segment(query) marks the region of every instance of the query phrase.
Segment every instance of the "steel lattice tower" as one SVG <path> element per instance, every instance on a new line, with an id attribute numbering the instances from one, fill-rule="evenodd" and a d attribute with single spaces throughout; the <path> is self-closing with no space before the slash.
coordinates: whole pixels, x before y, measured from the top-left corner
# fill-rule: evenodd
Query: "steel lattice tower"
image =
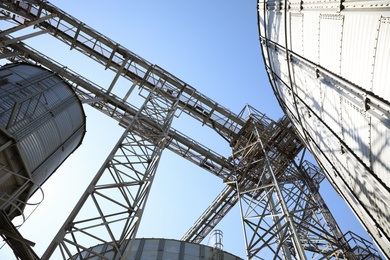
<path id="1" fill-rule="evenodd" d="M 372 259 L 379 259 L 368 247 L 356 251 L 341 232 L 337 224 L 318 191 L 320 182 L 325 178 L 321 171 L 311 163 L 298 163 L 294 160 L 305 148 L 294 132 L 288 119 L 284 117 L 275 122 L 250 106 L 237 115 L 200 93 L 192 87 L 161 68 L 152 64 L 47 2 L 39 1 L 1 1 L 1 13 L 4 18 L 18 23 L 0 33 L 2 57 L 14 62 L 24 62 L 38 64 L 49 69 L 63 78 L 71 85 L 79 98 L 110 117 L 118 121 L 125 131 L 41 259 L 49 259 L 54 251 L 58 250 L 65 260 L 86 252 L 93 256 L 109 259 L 125 259 L 129 253 L 128 246 L 135 237 L 159 160 L 164 149 L 168 149 L 219 177 L 226 183 L 226 187 L 182 239 L 186 241 L 200 242 L 219 222 L 234 205 L 239 204 L 242 216 L 248 259 L 263 259 L 263 252 L 271 252 L 275 259 L 306 259 L 310 258 L 341 259 L 362 259 L 368 256 Z M 97 85 L 73 71 L 23 43 L 24 40 L 47 33 L 117 74 L 107 89 Z M 232 149 L 232 156 L 226 159 L 171 127 L 172 120 L 179 113 L 186 113 L 196 120 L 213 129 L 229 143 Z M 12 244 L 22 244 L 16 254 L 25 259 L 37 258 L 22 238 L 8 241 Z M 130 88 L 121 96 L 112 95 L 112 90 L 119 77 L 130 80 Z M 139 108 L 132 106 L 127 99 L 137 87 L 144 104 Z M 12 38 L 12 34 L 29 26 L 33 26 L 37 31 L 18 38 Z M 107 245 L 105 253 L 94 252 L 91 246 L 103 242 Z M 88 204 L 94 208 L 89 216 L 79 215 L 80 210 Z M 4 237 L 13 237 L 4 233 Z"/>

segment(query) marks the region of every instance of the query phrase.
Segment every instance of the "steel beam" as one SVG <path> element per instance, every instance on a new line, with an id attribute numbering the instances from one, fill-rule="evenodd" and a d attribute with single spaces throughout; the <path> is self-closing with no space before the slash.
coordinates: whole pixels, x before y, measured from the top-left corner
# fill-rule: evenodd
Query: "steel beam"
<path id="1" fill-rule="evenodd" d="M 186 233 L 181 240 L 194 243 L 201 243 L 203 240 L 217 225 L 236 204 L 237 202 L 237 192 L 235 188 L 231 186 L 227 185 L 205 211 L 198 219 L 194 224 Z"/>
<path id="2" fill-rule="evenodd" d="M 30 248 L 36 244 L 22 237 L 17 228 L 13 224 L 6 213 L 1 210 L 0 213 L 0 222 L 1 224 L 0 235 L 7 243 L 13 250 L 18 259 L 25 260 L 38 260 L 39 258 L 37 254 Z"/>
<path id="3" fill-rule="evenodd" d="M 21 23 L 38 19 L 38 10 L 44 15 L 53 15 L 54 17 L 38 24 L 37 27 L 49 32 L 55 37 L 60 40 L 116 73 L 123 68 L 123 72 L 119 74 L 127 80 L 141 82 L 148 70 L 152 64 L 114 41 L 87 26 L 68 14 L 47 2 L 41 1 L 32 1 L 24 2 L 23 5 L 15 5 L 11 2 L 7 1 L 2 1 L 4 7 L 11 9 L 22 15 L 14 20 Z M 155 66 L 154 74 L 158 77 L 163 78 L 170 84 L 183 92 L 179 108 L 183 111 L 216 131 L 223 137 L 229 141 L 239 130 L 244 122 L 233 113 L 216 102 L 196 91 L 194 88 L 157 66 Z M 150 89 L 154 88 L 154 82 L 144 82 L 143 87 Z M 115 90 L 110 89 L 109 93 Z"/>
<path id="4" fill-rule="evenodd" d="M 107 94 L 104 89 L 68 68 L 33 49 L 25 44 L 13 44 L 0 50 L 4 53 L 17 51 L 23 54 L 22 56 L 13 57 L 13 61 L 17 62 L 19 61 L 32 63 L 41 65 L 56 73 L 66 80 L 71 85 L 78 96 L 82 101 L 85 100 L 94 108 L 118 121 L 121 126 L 125 127 L 132 119 L 139 109 L 133 106 L 125 100 L 122 100 L 118 97 Z M 224 180 L 230 176 L 233 165 L 228 162 L 227 158 L 217 153 L 171 127 L 167 136 L 170 140 L 168 149 L 177 154 L 219 177 Z M 153 120 L 146 118 L 145 121 L 150 128 L 154 127 L 155 123 Z M 133 88 L 140 83 L 136 83 L 131 86 Z M 94 100 L 97 102 L 88 102 Z"/>

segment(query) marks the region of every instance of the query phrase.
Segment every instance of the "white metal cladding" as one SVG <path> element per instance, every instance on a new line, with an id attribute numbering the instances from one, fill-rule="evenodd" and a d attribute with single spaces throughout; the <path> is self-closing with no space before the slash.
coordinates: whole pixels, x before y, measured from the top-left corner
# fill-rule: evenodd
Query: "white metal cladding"
<path id="1" fill-rule="evenodd" d="M 242 259 L 229 253 L 208 246 L 170 239 L 141 238 L 143 239 L 135 239 L 132 244 L 130 253 L 126 259 L 155 260 L 174 260 L 189 259 L 193 260 L 208 259 L 241 260 Z M 107 244 L 103 244 L 95 246 L 93 251 L 101 253 L 102 255 L 111 259 L 115 259 Z M 89 254 L 89 252 L 82 252 L 81 255 L 74 256 L 76 260 L 88 258 L 89 259 L 100 259 L 100 257 L 95 257 Z M 128 251 L 128 248 L 125 253 L 125 255 Z"/>
<path id="2" fill-rule="evenodd" d="M 319 62 L 319 25 L 320 23 L 319 16 L 314 13 L 304 13 L 303 16 L 303 33 L 302 37 L 303 43 L 303 52 L 305 57 L 314 62 L 317 63 Z M 304 36 L 309 35 L 310 33 L 311 37 L 306 37 Z"/>
<path id="3" fill-rule="evenodd" d="M 376 50 L 374 63 L 373 78 L 373 92 L 377 94 L 386 100 L 390 100 L 390 89 L 389 85 L 390 79 L 389 59 L 390 55 L 390 14 L 387 14 L 387 17 L 381 17 L 380 20 L 376 45 Z"/>
<path id="4" fill-rule="evenodd" d="M 335 73 L 340 73 L 341 55 L 341 42 L 342 37 L 344 16 L 335 14 L 320 14 L 320 31 L 319 42 L 320 50 L 319 48 L 320 56 L 319 54 L 320 61 L 320 65 L 329 70 Z"/>
<path id="5" fill-rule="evenodd" d="M 357 14 L 353 14 L 346 19 L 344 23 L 343 33 L 342 52 L 341 75 L 345 78 L 351 79 L 352 82 L 368 90 L 372 90 L 372 76 L 375 54 L 376 36 L 377 38 L 378 17 L 374 15 L 361 16 Z M 365 32 L 365 36 L 362 38 L 362 32 Z M 355 43 L 359 42 L 359 44 Z"/>
<path id="6" fill-rule="evenodd" d="M 372 154 L 376 155 L 376 158 L 371 158 L 371 162 L 373 171 L 378 174 L 378 177 L 385 183 L 390 183 L 390 178 L 389 169 L 386 171 L 381 170 L 384 168 L 389 168 L 389 166 L 385 164 L 390 158 L 390 129 L 385 126 L 376 118 L 372 116 L 371 121 L 371 150 Z"/>
<path id="7" fill-rule="evenodd" d="M 363 161 L 366 166 L 370 167 L 370 118 L 365 116 L 365 113 L 357 106 L 348 99 L 342 98 L 341 107 L 342 120 L 343 136 L 344 141 L 351 150 Z"/>
<path id="8" fill-rule="evenodd" d="M 303 55 L 303 15 L 300 13 L 293 13 L 291 14 L 290 39 L 291 43 L 290 44 L 295 51 L 300 55 Z"/>
<path id="9" fill-rule="evenodd" d="M 276 72 L 280 79 L 285 82 L 288 83 L 289 80 L 287 70 L 288 70 L 287 65 L 285 61 L 285 58 L 283 54 L 282 55 L 276 51 L 273 50 L 269 52 L 270 57 L 272 61 L 272 68 L 274 72 Z"/>
<path id="10" fill-rule="evenodd" d="M 285 46 L 285 38 L 284 21 L 284 17 L 281 12 L 275 12 L 277 13 L 270 14 L 270 19 L 274 20 L 272 24 L 268 24 L 271 26 L 271 31 L 267 31 L 270 32 L 271 32 L 271 36 L 274 42 L 276 42 L 281 45 L 284 46 Z"/>
<path id="11" fill-rule="evenodd" d="M 371 214 L 377 214 L 375 217 L 381 222 L 384 220 L 383 216 L 379 216 L 377 212 L 384 212 L 389 210 L 378 209 L 381 207 L 375 201 L 377 197 L 375 193 L 381 191 L 374 191 L 372 183 L 371 176 L 366 174 L 364 170 L 360 169 L 361 165 L 354 159 L 340 150 L 333 153 L 331 149 L 339 142 L 333 137 L 327 139 L 328 144 L 325 144 L 327 149 L 322 148 L 319 150 L 314 150 L 314 154 L 318 156 L 325 169 L 331 169 L 335 167 L 337 171 L 336 172 L 330 171 L 331 180 L 335 185 L 337 189 L 346 200 L 353 206 L 352 208 L 360 220 L 371 233 L 376 233 L 378 232 L 372 219 L 365 211 L 368 204 L 367 210 L 369 210 Z M 349 177 L 341 176 L 336 173 L 345 172 Z M 355 206 L 363 203 L 365 208 Z M 355 196 L 356 194 L 360 195 L 358 201 Z M 370 194 L 370 197 L 365 195 Z"/>
<path id="12" fill-rule="evenodd" d="M 310 101 L 309 105 L 315 114 L 317 114 L 321 117 L 322 112 L 321 101 L 321 85 L 319 81 L 311 76 L 308 75 L 306 78 L 309 99 Z"/>
<path id="13" fill-rule="evenodd" d="M 1 88 L 0 124 L 2 128 L 7 130 L 15 141 L 26 170 L 33 178 L 35 182 L 34 190 L 48 178 L 63 161 L 81 142 L 85 132 L 85 116 L 81 104 L 71 88 L 64 83 L 57 75 L 38 67 L 26 64 L 18 64 L 16 65 L 6 65 L 1 68 L 0 73 L 5 84 Z"/>
<path id="14" fill-rule="evenodd" d="M 333 88 L 329 88 L 325 85 L 321 83 L 321 91 L 322 113 L 322 118 L 333 131 L 336 135 L 341 136 L 342 134 L 342 121 L 340 117 L 341 106 L 340 97 L 338 93 Z"/>
<path id="15" fill-rule="evenodd" d="M 291 83 L 290 90 L 277 80 L 271 82 L 277 90 L 281 104 L 295 125 L 297 130 L 328 175 L 329 179 L 339 191 L 385 254 L 390 258 L 390 159 L 390 126 L 388 118 L 390 117 L 390 43 L 390 1 L 363 1 L 357 6 L 348 1 L 302 1 L 288 2 L 289 9 L 285 12 L 283 4 L 280 9 L 275 9 L 274 1 L 267 1 L 266 9 L 262 8 L 265 2 L 259 2 L 259 34 L 263 53 L 270 52 L 270 57 L 264 56 L 267 66 L 273 69 L 271 78 L 279 77 L 287 84 Z M 287 31 L 288 52 L 284 47 L 283 38 Z"/>
<path id="16" fill-rule="evenodd" d="M 293 77 L 291 79 L 293 83 L 293 86 L 291 87 L 294 87 L 293 91 L 300 93 L 300 96 L 305 97 L 306 97 L 306 91 L 307 91 L 305 82 L 305 78 L 303 74 L 303 70 L 294 64 L 291 64 L 291 68 Z"/>

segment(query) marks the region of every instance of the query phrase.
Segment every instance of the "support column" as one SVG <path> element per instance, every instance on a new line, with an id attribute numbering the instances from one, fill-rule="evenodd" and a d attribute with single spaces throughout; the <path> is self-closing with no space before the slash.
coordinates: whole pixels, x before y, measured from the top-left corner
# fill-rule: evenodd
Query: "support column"
<path id="1" fill-rule="evenodd" d="M 167 136 L 181 92 L 170 88 L 169 84 L 161 83 L 147 96 L 143 105 L 133 119 L 129 122 L 125 131 L 113 149 L 76 206 L 44 254 L 42 259 L 50 259 L 54 251 L 58 250 L 63 259 L 68 259 L 77 254 L 87 258 L 95 256 L 101 259 L 124 259 L 130 248 L 128 244 L 135 238 L 163 149 L 167 146 Z M 176 100 L 166 98 L 165 91 L 172 91 L 176 96 Z M 153 67 L 150 73 L 144 76 L 147 81 L 153 80 Z M 146 124 L 145 119 L 153 119 L 154 125 Z M 103 252 L 101 247 L 90 248 L 101 243 L 105 244 Z M 143 133 L 141 136 L 134 133 Z"/>
<path id="2" fill-rule="evenodd" d="M 331 258 L 355 259 L 350 247 L 343 237 L 341 232 L 318 192 L 319 182 L 323 180 L 318 172 L 304 164 L 298 165 L 293 161 L 299 144 L 296 135 L 288 128 L 289 122 L 285 120 L 275 122 L 262 115 L 253 113 L 249 117 L 248 122 L 241 132 L 238 139 L 233 143 L 233 154 L 236 165 L 236 186 L 238 192 L 248 259 L 303 259 L 320 257 Z"/>

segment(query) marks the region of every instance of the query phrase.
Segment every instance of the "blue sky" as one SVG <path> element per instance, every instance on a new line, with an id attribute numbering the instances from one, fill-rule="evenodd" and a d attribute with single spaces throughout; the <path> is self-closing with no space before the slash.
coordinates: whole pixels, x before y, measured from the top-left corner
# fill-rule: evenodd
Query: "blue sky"
<path id="1" fill-rule="evenodd" d="M 83 22 L 151 62 L 158 65 L 194 87 L 199 91 L 238 114 L 247 102 L 275 120 L 281 117 L 282 113 L 271 90 L 263 64 L 258 38 L 256 8 L 256 0 L 236 1 L 224 1 L 220 0 L 180 1 L 167 0 L 97 2 L 92 0 L 76 1 L 57 1 L 50 1 Z M 85 105 L 87 117 L 87 133 L 83 144 L 54 175 L 44 186 L 45 199 L 22 227 L 21 232 L 28 239 L 38 243 L 35 247 L 37 253 L 41 255 L 100 166 L 122 132 L 116 122 Z M 137 237 L 158 237 L 180 239 L 187 230 L 213 200 L 223 187 L 221 180 L 166 150 L 163 155 L 139 232 Z M 29 41 L 31 45 L 97 83 L 107 87 L 113 77 L 111 73 L 81 57 L 79 53 L 69 53 L 69 47 L 49 36 L 41 36 Z M 200 124 L 183 116 L 173 123 L 176 128 L 222 154 L 229 156 L 230 150 L 228 144 L 217 135 L 204 128 Z M 243 236 L 238 208 L 234 208 L 218 227 L 224 232 L 224 249 L 241 257 L 245 258 L 245 252 Z M 345 204 L 327 184 L 320 190 L 344 232 L 352 230 L 360 235 L 364 235 L 363 229 Z M 0 252 L 0 259 L 12 259 L 12 253 L 4 247 Z M 125 81 L 119 81 L 117 86 L 127 88 L 129 83 Z"/>

